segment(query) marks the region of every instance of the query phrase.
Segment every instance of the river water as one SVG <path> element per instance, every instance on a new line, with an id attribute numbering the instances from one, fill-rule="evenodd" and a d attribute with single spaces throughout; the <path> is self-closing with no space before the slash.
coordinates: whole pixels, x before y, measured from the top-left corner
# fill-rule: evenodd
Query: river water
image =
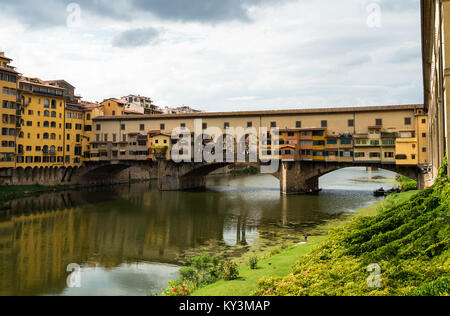
<path id="1" fill-rule="evenodd" d="M 217 176 L 209 178 L 207 190 L 203 192 L 160 192 L 155 189 L 155 182 L 48 194 L 16 200 L 0 204 L 0 295 L 152 295 L 166 287 L 168 280 L 176 278 L 179 267 L 185 263 L 187 258 L 205 252 L 225 257 L 237 257 L 251 249 L 260 250 L 283 243 L 291 245 L 303 239 L 304 234 L 322 234 L 321 225 L 336 219 L 345 219 L 357 209 L 372 204 L 377 201 L 372 192 L 380 187 L 391 188 L 392 181 L 384 183 L 358 182 L 353 180 L 375 176 L 393 178 L 395 174 L 385 171 L 378 171 L 368 174 L 364 168 L 352 168 L 334 172 L 321 178 L 320 183 L 323 190 L 319 195 L 307 196 L 282 196 L 279 191 L 279 180 L 269 175 L 245 176 L 241 177 Z M 71 275 L 69 271 L 80 271 Z"/>

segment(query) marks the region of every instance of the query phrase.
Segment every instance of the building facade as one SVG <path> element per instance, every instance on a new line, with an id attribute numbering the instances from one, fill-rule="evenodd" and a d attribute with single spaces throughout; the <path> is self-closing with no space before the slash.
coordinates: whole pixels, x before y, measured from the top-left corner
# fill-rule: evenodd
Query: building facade
<path id="1" fill-rule="evenodd" d="M 207 131 L 209 127 L 218 127 L 224 135 L 237 128 L 253 128 L 257 131 L 261 128 L 265 128 L 269 131 L 274 128 L 279 128 L 279 140 L 274 140 L 270 136 L 259 144 L 260 158 L 273 158 L 287 160 L 374 163 L 408 165 L 419 165 L 424 167 L 428 164 L 427 157 L 424 153 L 428 151 L 427 142 L 427 134 L 423 131 L 427 128 L 426 115 L 423 115 L 423 105 L 408 105 L 402 106 L 347 108 L 287 111 L 247 112 L 217 113 L 107 117 L 98 117 L 94 119 L 94 139 L 103 145 L 104 152 L 103 157 L 132 157 L 137 150 L 132 147 L 135 143 L 133 135 L 153 135 L 147 139 L 150 160 L 154 157 L 152 149 L 155 145 L 152 137 L 167 138 L 175 128 L 187 129 L 193 133 L 195 127 L 194 122 L 199 119 L 201 133 Z M 112 143 L 111 152 L 118 142 L 122 142 L 121 150 L 125 154 L 117 156 L 108 151 L 108 144 Z M 278 145 L 279 155 L 274 152 L 274 145 Z M 248 155 L 248 141 L 245 150 Z M 169 148 L 174 144 L 170 141 Z M 168 144 L 159 144 L 164 147 Z"/>
<path id="2" fill-rule="evenodd" d="M 0 101 L 1 105 L 0 110 L 1 121 L 0 148 L 0 177 L 8 175 L 15 166 L 16 136 L 20 126 L 21 113 L 18 110 L 18 82 L 19 74 L 11 64 L 12 60 L 5 56 L 4 52 L 0 52 Z"/>
<path id="3" fill-rule="evenodd" d="M 431 173 L 434 179 L 437 176 L 439 167 L 442 166 L 445 155 L 450 152 L 450 40 L 450 2 L 441 0 L 421 0 L 422 26 L 422 44 L 424 87 L 424 101 L 425 111 L 428 115 L 429 122 L 428 123 L 429 129 L 428 133 L 429 145 L 428 159 L 431 166 Z M 450 174 L 450 165 L 449 170 L 448 174 Z"/>
<path id="4" fill-rule="evenodd" d="M 17 147 L 16 168 L 29 168 L 64 167 L 64 162 L 65 152 L 64 148 L 65 142 L 64 138 L 65 104 L 64 89 L 51 85 L 46 82 L 39 79 L 22 77 L 19 82 L 20 97 L 21 127 L 17 136 Z"/>

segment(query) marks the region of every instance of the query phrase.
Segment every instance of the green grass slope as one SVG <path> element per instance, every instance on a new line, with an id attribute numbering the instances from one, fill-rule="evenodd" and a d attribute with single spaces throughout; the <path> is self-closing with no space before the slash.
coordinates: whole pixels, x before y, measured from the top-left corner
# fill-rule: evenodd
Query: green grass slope
<path id="1" fill-rule="evenodd" d="M 450 295 L 450 188 L 448 178 L 443 174 L 433 187 L 413 195 L 411 199 L 383 210 L 379 215 L 372 217 L 359 217 L 351 223 L 333 231 L 325 242 L 319 247 L 300 259 L 286 278 L 267 277 L 260 280 L 255 295 L 268 296 L 287 295 L 302 296 L 409 295 Z M 374 284 L 373 271 L 367 268 L 373 264 L 379 265 L 379 284 Z"/>

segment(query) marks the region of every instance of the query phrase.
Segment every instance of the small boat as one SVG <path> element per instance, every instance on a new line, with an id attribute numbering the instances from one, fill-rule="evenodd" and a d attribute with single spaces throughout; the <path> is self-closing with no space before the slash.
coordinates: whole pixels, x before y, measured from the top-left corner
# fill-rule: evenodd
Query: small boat
<path id="1" fill-rule="evenodd" d="M 401 189 L 397 188 L 393 188 L 385 192 L 385 194 L 386 196 L 392 194 L 397 193 L 401 193 Z"/>
<path id="2" fill-rule="evenodd" d="M 381 188 L 375 191 L 374 192 L 374 196 L 378 197 L 385 196 L 386 192 L 384 189 L 385 188 Z"/>

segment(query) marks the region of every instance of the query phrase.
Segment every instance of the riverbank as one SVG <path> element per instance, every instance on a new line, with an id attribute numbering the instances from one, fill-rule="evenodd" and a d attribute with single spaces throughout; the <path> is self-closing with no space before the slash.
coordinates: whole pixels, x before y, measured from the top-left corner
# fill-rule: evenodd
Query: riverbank
<path id="1" fill-rule="evenodd" d="M 0 201 L 3 202 L 25 197 L 33 196 L 45 193 L 52 193 L 75 189 L 73 186 L 48 186 L 32 185 L 27 186 L 0 186 Z"/>
<path id="2" fill-rule="evenodd" d="M 260 296 L 438 296 L 448 296 L 450 292 L 450 187 L 448 178 L 441 170 L 442 175 L 433 187 L 419 192 L 407 192 L 397 196 L 398 204 L 395 197 L 390 198 L 391 204 L 383 205 L 382 211 L 377 216 L 361 217 L 342 227 L 332 231 L 326 241 L 305 256 L 300 257 L 289 275 L 282 277 L 265 277 L 258 282 L 258 290 L 252 294 Z M 408 199 L 408 194 L 413 196 Z"/>
<path id="3" fill-rule="evenodd" d="M 311 237 L 308 243 L 288 248 L 283 250 L 279 249 L 272 250 L 272 253 L 260 252 L 251 252 L 236 260 L 240 264 L 239 269 L 240 275 L 239 279 L 232 281 L 226 281 L 222 280 L 194 291 L 193 296 L 248 296 L 257 290 L 258 281 L 264 278 L 284 277 L 289 274 L 297 261 L 302 257 L 307 255 L 313 250 L 321 245 L 328 237 L 324 235 Z M 410 191 L 391 195 L 384 200 L 367 207 L 356 210 L 355 214 L 358 217 L 376 216 L 381 210 L 398 205 L 407 201 L 420 191 Z M 319 232 L 329 231 L 338 227 L 344 226 L 348 222 L 348 218 L 345 220 L 338 220 L 325 223 L 315 231 Z M 259 258 L 258 269 L 253 270 L 247 265 L 248 260 L 251 256 L 255 256 Z"/>

